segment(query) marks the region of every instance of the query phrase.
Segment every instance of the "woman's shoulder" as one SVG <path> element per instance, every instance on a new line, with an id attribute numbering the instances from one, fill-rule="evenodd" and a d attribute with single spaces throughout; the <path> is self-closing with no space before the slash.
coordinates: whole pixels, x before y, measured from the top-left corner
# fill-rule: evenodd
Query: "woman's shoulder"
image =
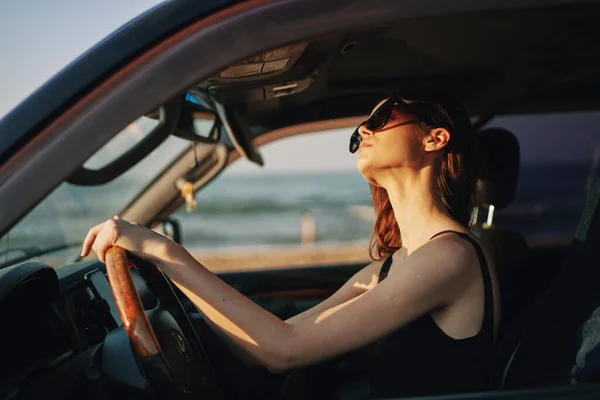
<path id="1" fill-rule="evenodd" d="M 462 274 L 467 270 L 472 270 L 474 265 L 478 265 L 478 259 L 476 249 L 473 243 L 477 243 L 476 239 L 468 232 L 458 231 L 449 231 L 436 236 L 408 255 L 398 252 L 393 255 L 393 260 L 392 267 L 402 264 L 402 269 L 408 270 L 413 269 L 423 272 L 431 269 L 439 274 L 448 274 L 449 276 L 457 274 Z"/>
<path id="2" fill-rule="evenodd" d="M 432 237 L 423 247 L 428 246 L 429 251 L 436 250 L 436 251 L 445 253 L 450 252 L 453 258 L 455 259 L 463 257 L 472 258 L 471 256 L 482 247 L 477 237 L 467 230 L 460 230 L 446 230 L 433 235 Z"/>

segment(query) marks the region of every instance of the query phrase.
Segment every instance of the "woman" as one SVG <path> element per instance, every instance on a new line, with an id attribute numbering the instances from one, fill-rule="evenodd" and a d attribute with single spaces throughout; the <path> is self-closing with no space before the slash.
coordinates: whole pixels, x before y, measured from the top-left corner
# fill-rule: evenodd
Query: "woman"
<path id="1" fill-rule="evenodd" d="M 351 137 L 350 152 L 358 152 L 357 168 L 371 186 L 377 216 L 370 250 L 376 260 L 356 274 L 332 296 L 317 306 L 286 321 L 281 320 L 258 306 L 227 285 L 191 256 L 183 247 L 149 230 L 116 217 L 92 228 L 83 243 L 82 257 L 93 250 L 102 262 L 110 246 L 119 246 L 156 264 L 191 300 L 211 324 L 239 349 L 270 370 L 279 372 L 316 363 L 370 345 L 374 364 L 371 388 L 373 396 L 392 396 L 460 392 L 484 389 L 487 382 L 486 367 L 498 326 L 499 302 L 496 279 L 481 248 L 468 232 L 475 181 L 474 135 L 469 118 L 458 102 L 441 93 L 421 91 L 418 96 L 393 97 L 378 104 L 369 119 L 360 125 Z"/>

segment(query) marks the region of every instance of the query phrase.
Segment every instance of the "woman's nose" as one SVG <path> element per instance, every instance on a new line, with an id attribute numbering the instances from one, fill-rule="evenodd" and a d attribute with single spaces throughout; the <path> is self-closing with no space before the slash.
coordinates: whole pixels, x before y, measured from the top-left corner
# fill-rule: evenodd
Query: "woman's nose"
<path id="1" fill-rule="evenodd" d="M 373 131 L 369 130 L 366 126 L 366 124 L 364 124 L 360 126 L 358 130 L 359 135 L 364 139 L 366 137 L 373 135 Z"/>

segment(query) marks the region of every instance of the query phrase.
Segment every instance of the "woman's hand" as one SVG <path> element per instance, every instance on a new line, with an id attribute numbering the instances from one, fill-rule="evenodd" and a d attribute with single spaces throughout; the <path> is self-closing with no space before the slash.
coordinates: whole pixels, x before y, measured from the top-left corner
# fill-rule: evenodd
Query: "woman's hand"
<path id="1" fill-rule="evenodd" d="M 115 217 L 90 229 L 83 243 L 82 247 L 81 256 L 86 257 L 92 249 L 96 254 L 101 262 L 105 262 L 105 255 L 109 248 L 116 246 L 120 247 L 139 257 L 150 261 L 157 265 L 172 261 L 173 255 L 180 253 L 182 254 L 186 253 L 184 249 L 176 243 L 165 237 L 155 232 L 136 223 L 129 222 L 115 215 Z"/>

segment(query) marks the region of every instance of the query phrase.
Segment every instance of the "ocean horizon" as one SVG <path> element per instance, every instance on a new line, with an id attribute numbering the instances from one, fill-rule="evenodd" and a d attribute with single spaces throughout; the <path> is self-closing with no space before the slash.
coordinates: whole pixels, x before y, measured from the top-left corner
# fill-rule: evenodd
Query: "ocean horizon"
<path id="1" fill-rule="evenodd" d="M 223 174 L 196 194 L 197 206 L 195 211 L 188 213 L 184 206 L 172 215 L 181 223 L 183 244 L 190 249 L 263 249 L 294 246 L 302 243 L 302 219 L 306 222 L 307 216 L 314 222 L 314 242 L 318 245 L 365 243 L 371 235 L 374 219 L 369 186 L 357 171 L 300 171 L 275 174 L 261 171 L 255 174 Z M 571 165 L 522 165 L 517 193 L 513 202 L 505 209 L 495 211 L 495 225 L 516 230 L 526 236 L 557 235 L 573 236 L 586 199 L 591 168 L 589 164 Z M 117 213 L 123 201 L 123 194 L 132 183 L 125 178 L 111 183 L 111 191 L 98 187 L 80 187 L 64 185 L 52 195 L 52 199 L 36 209 L 9 234 L 10 246 L 33 245 L 41 248 L 62 243 L 81 241 L 90 227 Z M 480 212 L 480 219 L 485 219 L 484 212 Z"/>

